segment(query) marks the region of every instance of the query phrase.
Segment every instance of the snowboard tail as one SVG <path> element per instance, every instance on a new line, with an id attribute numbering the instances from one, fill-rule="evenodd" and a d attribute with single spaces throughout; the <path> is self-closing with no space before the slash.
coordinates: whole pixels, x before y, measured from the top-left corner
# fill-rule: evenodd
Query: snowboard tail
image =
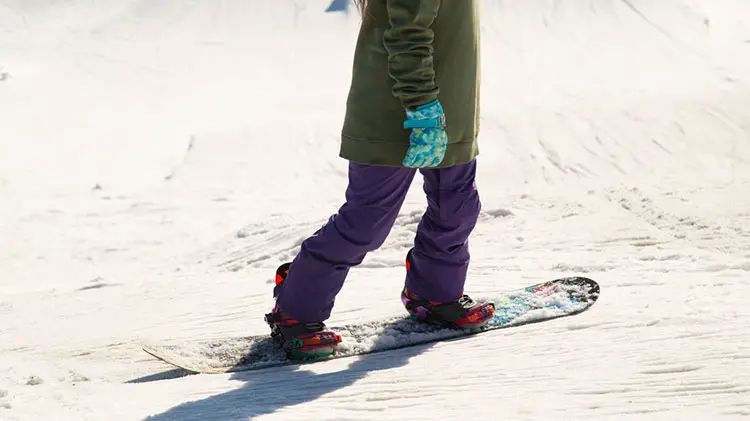
<path id="1" fill-rule="evenodd" d="M 391 317 L 329 328 L 343 337 L 333 355 L 313 360 L 318 361 L 375 353 L 477 334 L 488 331 L 546 321 L 578 314 L 588 309 L 597 301 L 600 291 L 598 283 L 591 279 L 583 277 L 562 278 L 516 290 L 477 299 L 478 302 L 493 302 L 495 306 L 494 316 L 486 326 L 473 330 L 447 328 L 417 321 L 408 316 Z M 189 341 L 171 344 L 142 344 L 142 349 L 153 356 L 179 368 L 198 373 L 220 373 L 255 370 L 265 368 L 314 362 L 290 360 L 269 334 Z"/>

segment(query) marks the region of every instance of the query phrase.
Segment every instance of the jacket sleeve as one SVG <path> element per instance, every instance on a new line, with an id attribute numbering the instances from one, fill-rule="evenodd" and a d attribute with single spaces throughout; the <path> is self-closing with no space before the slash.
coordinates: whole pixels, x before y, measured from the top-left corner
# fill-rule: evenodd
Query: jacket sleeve
<path id="1" fill-rule="evenodd" d="M 440 8 L 441 0 L 386 0 L 389 22 L 389 27 L 384 33 L 383 40 L 388 56 L 389 75 L 395 82 L 392 90 L 393 94 L 401 103 L 404 108 L 412 109 L 430 102 L 438 98 L 439 89 L 436 85 L 433 63 L 433 46 L 434 34 L 431 28 Z"/>

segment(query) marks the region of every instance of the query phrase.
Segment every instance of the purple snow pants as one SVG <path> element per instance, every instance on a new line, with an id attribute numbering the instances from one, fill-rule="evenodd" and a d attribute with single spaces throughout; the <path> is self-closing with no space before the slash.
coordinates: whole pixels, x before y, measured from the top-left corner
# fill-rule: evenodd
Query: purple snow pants
<path id="1" fill-rule="evenodd" d="M 346 201 L 336 214 L 331 217 L 325 225 L 302 243 L 300 251 L 293 261 L 286 280 L 274 290 L 278 305 L 293 318 L 303 322 L 321 322 L 329 318 L 336 296 L 341 289 L 350 268 L 359 265 L 368 253 L 379 248 L 389 234 L 406 196 L 417 170 L 408 168 L 372 166 L 351 162 L 349 166 L 349 183 L 346 193 Z M 405 282 L 408 289 L 422 298 L 434 301 L 453 301 L 463 293 L 469 261 L 468 239 L 476 224 L 481 206 L 475 183 L 476 160 L 467 164 L 437 169 L 421 169 L 428 206 L 418 226 L 409 271 Z"/>

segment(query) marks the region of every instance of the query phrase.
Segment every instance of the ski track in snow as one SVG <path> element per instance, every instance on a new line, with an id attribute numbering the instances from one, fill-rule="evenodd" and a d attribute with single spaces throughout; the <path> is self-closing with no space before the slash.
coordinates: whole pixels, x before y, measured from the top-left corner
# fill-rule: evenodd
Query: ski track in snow
<path id="1" fill-rule="evenodd" d="M 743 0 L 573 1 L 482 2 L 483 77 L 479 188 L 484 208 L 471 242 L 472 262 L 466 293 L 479 296 L 577 273 L 601 284 L 603 293 L 593 309 L 574 317 L 374 355 L 311 365 L 223 375 L 187 375 L 140 352 L 135 342 L 247 335 L 268 331 L 261 317 L 272 307 L 273 273 L 278 264 L 293 257 L 305 237 L 321 226 L 343 201 L 347 167 L 336 155 L 357 27 L 357 14 L 326 14 L 312 2 L 109 2 L 0 0 L 0 297 L 0 420 L 117 420 L 378 419 L 592 419 L 603 420 L 746 419 L 750 414 L 750 312 L 746 303 L 750 273 L 750 82 L 750 10 Z M 403 259 L 414 237 L 425 204 L 419 175 L 386 243 L 351 272 L 329 324 L 338 325 L 402 314 Z"/>

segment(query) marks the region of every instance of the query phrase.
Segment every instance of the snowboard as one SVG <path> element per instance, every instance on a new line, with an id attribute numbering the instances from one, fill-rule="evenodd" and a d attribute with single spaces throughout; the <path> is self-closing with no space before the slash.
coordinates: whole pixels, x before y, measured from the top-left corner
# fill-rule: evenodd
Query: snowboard
<path id="1" fill-rule="evenodd" d="M 342 336 L 342 341 L 332 356 L 311 360 L 289 360 L 285 353 L 269 334 L 186 341 L 175 343 L 141 343 L 142 349 L 149 354 L 176 367 L 195 373 L 224 373 L 310 363 L 387 351 L 418 345 L 479 334 L 493 330 L 547 321 L 580 313 L 590 308 L 598 299 L 600 288 L 596 281 L 583 277 L 567 277 L 475 299 L 480 302 L 493 302 L 496 310 L 491 321 L 481 329 L 469 330 L 447 328 L 414 320 L 408 316 L 395 316 L 329 328 Z"/>

